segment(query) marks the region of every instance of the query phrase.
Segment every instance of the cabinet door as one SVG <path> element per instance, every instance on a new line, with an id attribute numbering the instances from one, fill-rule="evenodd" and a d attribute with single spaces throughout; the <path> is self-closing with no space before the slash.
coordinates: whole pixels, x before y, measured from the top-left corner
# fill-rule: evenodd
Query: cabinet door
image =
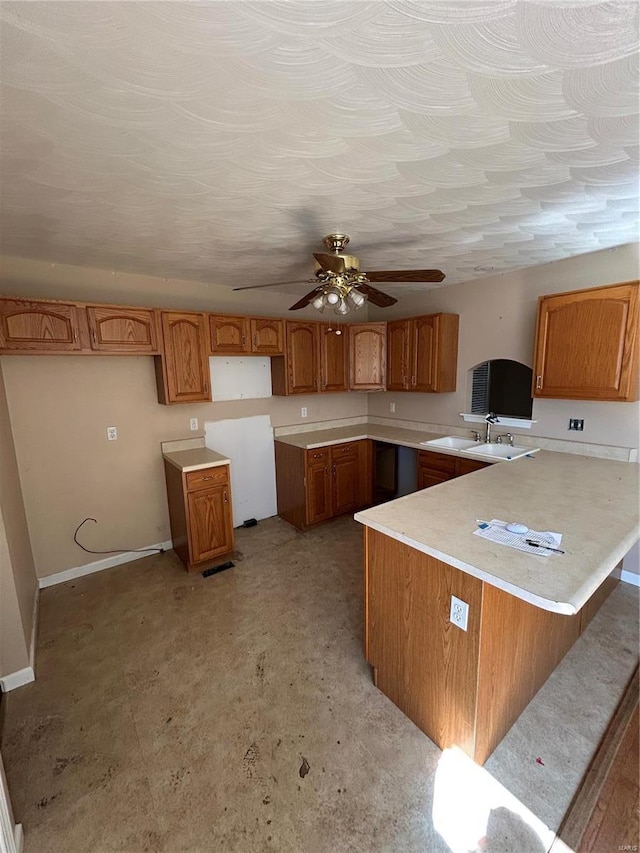
<path id="1" fill-rule="evenodd" d="M 418 467 L 418 476 L 417 489 L 421 490 L 425 488 L 445 482 L 453 477 L 443 472 L 438 472 L 420 465 Z"/>
<path id="2" fill-rule="evenodd" d="M 329 519 L 332 515 L 331 496 L 331 482 L 329 464 L 329 460 L 316 464 L 307 464 L 305 481 L 306 489 L 306 521 L 308 525 Z"/>
<path id="3" fill-rule="evenodd" d="M 430 315 L 416 318 L 411 321 L 411 369 L 410 386 L 412 391 L 429 392 L 434 390 L 435 382 L 436 352 L 436 334 L 434 316 Z"/>
<path id="4" fill-rule="evenodd" d="M 134 308 L 111 306 L 88 305 L 86 309 L 90 333 L 91 348 L 96 351 L 120 353 L 158 353 L 157 312 L 152 309 Z"/>
<path id="5" fill-rule="evenodd" d="M 320 353 L 319 357 L 320 371 L 320 390 L 324 392 L 348 391 L 348 335 L 345 326 L 337 328 L 335 324 L 319 324 L 319 335 Z"/>
<path id="6" fill-rule="evenodd" d="M 350 365 L 350 390 L 384 390 L 386 375 L 386 323 L 371 323 L 369 324 L 354 324 L 350 326 L 349 333 Z"/>
<path id="7" fill-rule="evenodd" d="M 357 509 L 360 504 L 360 490 L 359 475 L 360 471 L 358 443 L 345 445 L 337 445 L 333 447 L 331 452 L 332 466 L 332 504 L 333 514 L 337 515 Z"/>
<path id="8" fill-rule="evenodd" d="M 195 491 L 187 494 L 188 508 L 188 522 L 191 563 L 199 563 L 229 552 L 233 549 L 233 528 L 228 485 L 220 485 L 206 490 Z"/>
<path id="9" fill-rule="evenodd" d="M 542 297 L 539 302 L 536 341 L 533 397 L 629 401 L 637 398 L 638 344 L 638 281 L 625 284 Z"/>
<path id="10" fill-rule="evenodd" d="M 409 370 L 410 320 L 401 320 L 388 323 L 387 330 L 387 390 L 407 390 L 409 386 Z"/>
<path id="11" fill-rule="evenodd" d="M 217 315 L 209 315 L 210 349 L 211 353 L 243 353 L 251 351 L 251 345 L 248 318 L 243 316 Z"/>
<path id="12" fill-rule="evenodd" d="M 318 376 L 318 324 L 311 322 L 306 323 L 300 322 L 286 321 L 286 350 L 287 394 L 305 394 L 317 392 L 319 383 Z"/>
<path id="13" fill-rule="evenodd" d="M 166 394 L 162 402 L 171 403 L 202 401 L 209 401 L 211 397 L 209 387 L 209 366 L 206 348 L 206 335 L 205 314 L 196 313 L 162 312 L 162 321 L 164 347 L 163 366 Z"/>
<path id="14" fill-rule="evenodd" d="M 7 351 L 44 352 L 80 351 L 81 347 L 77 307 L 73 304 L 40 302 L 17 300 L 0 300 L 0 348 Z"/>
<path id="15" fill-rule="evenodd" d="M 275 355 L 284 353 L 284 333 L 283 322 L 281 319 L 269 318 L 251 318 L 250 322 L 251 328 L 251 346 L 252 352 L 268 355 Z"/>
<path id="16" fill-rule="evenodd" d="M 492 463 L 488 463 L 467 459 L 459 458 L 457 461 L 457 475 L 462 476 L 490 466 Z"/>

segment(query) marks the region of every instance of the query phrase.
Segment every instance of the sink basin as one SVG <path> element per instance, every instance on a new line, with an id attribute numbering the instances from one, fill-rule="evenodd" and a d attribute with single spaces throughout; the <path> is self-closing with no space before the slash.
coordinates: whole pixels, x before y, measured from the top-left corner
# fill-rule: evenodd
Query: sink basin
<path id="1" fill-rule="evenodd" d="M 475 444 L 475 446 L 461 449 L 463 453 L 478 457 L 490 458 L 498 460 L 511 460 L 519 458 L 529 454 L 533 454 L 538 452 L 540 448 L 535 448 L 519 446 L 511 446 L 504 444 Z"/>
<path id="2" fill-rule="evenodd" d="M 444 437 L 422 442 L 421 445 L 434 447 L 435 448 L 439 447 L 454 450 L 463 450 L 474 446 L 478 446 L 474 440 L 462 438 L 458 436 L 446 436 Z"/>

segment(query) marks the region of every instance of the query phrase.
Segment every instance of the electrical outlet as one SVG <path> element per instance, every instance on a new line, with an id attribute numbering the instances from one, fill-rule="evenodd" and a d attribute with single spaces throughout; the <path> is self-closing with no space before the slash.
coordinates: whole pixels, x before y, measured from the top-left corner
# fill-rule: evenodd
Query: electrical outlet
<path id="1" fill-rule="evenodd" d="M 391 402 L 389 405 L 389 409 L 390 413 L 395 413 L 396 409 L 396 405 L 395 402 Z"/>
<path id="2" fill-rule="evenodd" d="M 307 407 L 301 407 L 301 417 L 306 418 L 308 414 Z"/>
<path id="3" fill-rule="evenodd" d="M 109 426 L 106 430 L 107 438 L 110 442 L 118 439 L 117 431 L 117 427 L 113 426 Z"/>
<path id="4" fill-rule="evenodd" d="M 450 616 L 450 621 L 458 627 L 467 632 L 468 614 L 469 605 L 456 597 L 452 595 L 451 599 Z"/>
<path id="5" fill-rule="evenodd" d="M 191 418 L 190 421 L 190 431 L 194 431 L 198 430 L 198 419 L 196 418 Z"/>
<path id="6" fill-rule="evenodd" d="M 573 418 L 569 420 L 569 430 L 582 431 L 584 430 L 584 419 L 575 419 Z"/>

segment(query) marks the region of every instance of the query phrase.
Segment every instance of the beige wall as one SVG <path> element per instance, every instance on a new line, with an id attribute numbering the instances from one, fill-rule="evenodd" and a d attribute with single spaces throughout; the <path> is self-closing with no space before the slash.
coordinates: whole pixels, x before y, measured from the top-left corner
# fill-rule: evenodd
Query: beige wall
<path id="1" fill-rule="evenodd" d="M 460 314 L 460 332 L 457 392 L 445 394 L 384 393 L 369 396 L 369 415 L 428 422 L 459 427 L 465 425 L 458 413 L 470 411 L 470 372 L 475 365 L 488 359 L 501 358 L 513 359 L 532 366 L 537 299 L 540 295 L 637 279 L 639 270 L 639 244 L 633 244 L 520 271 L 459 285 L 431 290 L 419 297 L 401 299 L 387 314 L 389 319 L 442 311 Z M 534 400 L 533 416 L 538 422 L 528 434 L 552 438 L 638 448 L 640 403 L 623 403 L 553 400 Z M 582 433 L 568 432 L 568 418 L 584 418 L 585 428 Z M 389 413 L 389 402 L 396 402 L 396 414 Z"/>
<path id="2" fill-rule="evenodd" d="M 81 542 L 96 550 L 137 548 L 170 539 L 170 534 L 160 441 L 203 434 L 204 421 L 269 414 L 273 426 L 366 415 L 367 396 L 359 393 L 236 401 L 204 404 L 165 406 L 158 404 L 152 356 L 3 356 L 1 361 L 5 379 L 35 563 L 40 577 L 101 559 L 82 551 L 71 539 L 76 526 L 87 516 L 97 518 L 98 524 L 84 525 Z M 118 441 L 107 442 L 105 431 L 110 424 L 118 427 Z M 199 419 L 200 432 L 192 433 L 188 427 L 191 416 Z M 300 418 L 300 407 L 308 407 L 308 419 Z"/>
<path id="3" fill-rule="evenodd" d="M 0 364 L 0 677 L 19 670 L 28 667 L 34 604 L 34 599 L 37 593 L 37 583 L 26 521 L 21 488 L 2 372 Z"/>

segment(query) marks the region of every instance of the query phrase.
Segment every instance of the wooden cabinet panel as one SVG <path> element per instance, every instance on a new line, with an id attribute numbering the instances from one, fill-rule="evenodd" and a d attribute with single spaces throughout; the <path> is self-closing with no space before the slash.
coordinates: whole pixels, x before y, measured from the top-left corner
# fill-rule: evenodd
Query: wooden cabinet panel
<path id="1" fill-rule="evenodd" d="M 332 505 L 331 482 L 329 464 L 328 462 L 308 465 L 306 471 L 306 501 L 307 505 L 306 518 L 307 526 L 325 520 L 332 516 Z"/>
<path id="2" fill-rule="evenodd" d="M 197 313 L 162 312 L 162 323 L 164 347 L 164 355 L 161 362 L 162 374 L 159 378 L 158 386 L 160 403 L 182 403 L 211 400 L 209 385 L 209 365 L 207 353 L 205 315 Z"/>
<path id="3" fill-rule="evenodd" d="M 533 396 L 569 399 L 583 399 L 629 401 L 638 399 L 638 335 L 640 303 L 638 281 L 629 283 L 541 297 L 539 301 L 534 366 Z"/>
<path id="4" fill-rule="evenodd" d="M 392 322 L 388 324 L 388 355 L 387 390 L 407 390 L 415 392 L 451 392 L 456 388 L 459 315 L 441 313 Z"/>
<path id="5" fill-rule="evenodd" d="M 409 390 L 409 369 L 408 365 L 410 342 L 410 320 L 401 320 L 388 323 L 387 330 L 387 390 Z"/>
<path id="6" fill-rule="evenodd" d="M 220 485 L 207 489 L 188 493 L 189 534 L 192 563 L 201 563 L 233 550 L 233 530 L 231 521 L 228 485 Z"/>
<path id="7" fill-rule="evenodd" d="M 386 323 L 369 323 L 367 324 L 352 324 L 349 329 L 350 371 L 350 390 L 384 390 L 386 377 Z"/>
<path id="8" fill-rule="evenodd" d="M 285 357 L 287 373 L 287 394 L 305 394 L 317 392 L 319 384 L 318 375 L 318 324 L 311 322 L 300 322 L 286 321 L 286 353 Z"/>
<path id="9" fill-rule="evenodd" d="M 335 324 L 319 324 L 319 350 L 320 388 L 321 392 L 339 392 L 348 390 L 348 335 L 346 326 L 337 329 Z M 337 330 L 341 334 L 336 334 Z"/>
<path id="10" fill-rule="evenodd" d="M 248 318 L 243 316 L 221 315 L 210 314 L 209 319 L 210 343 L 210 351 L 215 354 L 220 353 L 245 353 L 251 351 L 251 344 Z"/>
<path id="11" fill-rule="evenodd" d="M 0 300 L 0 349 L 10 352 L 73 352 L 81 350 L 78 309 L 74 303 L 54 303 L 20 300 Z"/>
<path id="12" fill-rule="evenodd" d="M 284 350 L 284 324 L 283 320 L 274 318 L 250 318 L 251 338 L 251 351 L 258 354 L 273 355 L 283 354 Z"/>
<path id="13" fill-rule="evenodd" d="M 360 467 L 359 442 L 353 443 L 333 446 L 331 450 L 332 474 L 332 506 L 333 514 L 337 515 L 358 509 L 360 493 L 359 485 Z"/>
<path id="14" fill-rule="evenodd" d="M 172 539 L 174 550 L 188 571 L 200 571 L 207 567 L 207 563 L 233 551 L 234 541 L 229 465 L 217 466 L 192 472 L 183 472 L 165 460 L 164 464 Z"/>
<path id="15" fill-rule="evenodd" d="M 90 342 L 92 350 L 103 352 L 122 353 L 159 353 L 158 336 L 158 312 L 152 309 L 122 307 L 105 305 L 87 305 L 86 310 L 90 334 Z"/>
<path id="16" fill-rule="evenodd" d="M 418 451 L 418 477 L 417 488 L 420 490 L 481 469 L 493 464 L 431 451 Z"/>

